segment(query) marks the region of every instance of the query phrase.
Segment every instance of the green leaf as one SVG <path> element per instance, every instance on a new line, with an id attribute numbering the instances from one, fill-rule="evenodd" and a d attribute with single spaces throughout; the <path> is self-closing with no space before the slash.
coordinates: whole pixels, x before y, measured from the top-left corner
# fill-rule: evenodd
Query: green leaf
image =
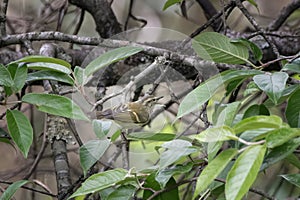
<path id="1" fill-rule="evenodd" d="M 253 56 L 255 60 L 256 61 L 260 61 L 262 58 L 263 54 L 260 48 L 254 43 L 248 40 L 243 38 L 238 38 L 240 39 L 235 39 L 230 41 L 234 43 L 239 43 L 243 45 L 249 49 L 253 54 Z"/>
<path id="2" fill-rule="evenodd" d="M 294 60 L 290 63 L 285 64 L 282 69 L 284 71 L 292 71 L 298 73 L 300 73 L 300 58 L 298 58 Z"/>
<path id="3" fill-rule="evenodd" d="M 238 44 L 231 43 L 231 39 L 221 34 L 214 32 L 204 32 L 195 37 L 195 39 L 192 43 L 193 48 L 199 56 L 200 57 L 205 60 L 213 61 L 217 63 L 238 64 L 240 64 L 249 63 L 248 59 L 249 55 L 248 48 L 243 45 L 236 43 Z"/>
<path id="4" fill-rule="evenodd" d="M 262 92 L 261 91 L 258 86 L 253 82 L 255 81 L 252 81 L 248 83 L 245 90 L 244 89 L 243 96 L 246 97 L 250 95 L 257 94 L 258 92 Z"/>
<path id="5" fill-rule="evenodd" d="M 134 133 L 130 133 L 127 138 L 131 140 L 142 140 L 159 141 L 169 141 L 173 140 L 176 136 L 175 134 L 165 133 L 159 133 L 141 132 L 132 132 Z"/>
<path id="6" fill-rule="evenodd" d="M 298 187 L 300 187 L 300 174 L 288 174 L 284 175 L 279 175 L 289 182 L 294 185 Z"/>
<path id="7" fill-rule="evenodd" d="M 6 67 L 1 64 L 0 65 L 0 85 L 10 87 L 14 84 L 13 80 L 9 71 L 8 71 Z"/>
<path id="8" fill-rule="evenodd" d="M 172 164 L 184 156 L 186 156 L 197 151 L 197 149 L 193 147 L 191 143 L 187 141 L 178 139 L 176 139 L 171 141 L 163 143 L 162 147 L 166 149 L 161 155 L 159 165 L 160 169 L 163 169 Z"/>
<path id="9" fill-rule="evenodd" d="M 86 80 L 87 77 L 86 77 L 84 73 L 84 69 L 80 67 L 76 66 L 74 70 L 74 73 L 75 79 L 78 85 L 83 85 L 83 84 Z"/>
<path id="10" fill-rule="evenodd" d="M 181 2 L 183 0 L 166 0 L 168 1 L 164 4 L 163 11 L 164 11 L 168 8 L 173 5 Z"/>
<path id="11" fill-rule="evenodd" d="M 270 166 L 284 159 L 288 156 L 293 153 L 293 152 L 300 144 L 300 138 L 296 138 L 287 142 L 280 146 L 275 147 L 275 148 L 270 151 L 265 158 L 263 163 L 261 167 L 261 170 L 264 170 Z"/>
<path id="12" fill-rule="evenodd" d="M 24 156 L 26 159 L 33 140 L 33 130 L 31 125 L 29 121 L 23 113 L 17 110 L 7 110 L 6 113 L 6 118 L 9 132 L 13 140 L 16 144 Z"/>
<path id="13" fill-rule="evenodd" d="M 262 74 L 254 76 L 253 79 L 254 81 L 261 90 L 265 92 L 272 101 L 276 104 L 281 96 L 285 88 L 286 82 L 288 78 L 288 74 L 284 72 L 276 72 L 272 74 Z"/>
<path id="14" fill-rule="evenodd" d="M 187 163 L 189 164 L 183 165 L 177 165 L 173 167 L 164 169 L 158 172 L 158 173 L 155 177 L 155 179 L 159 184 L 161 188 L 165 188 L 165 187 L 167 183 L 170 179 L 173 176 L 177 174 L 186 174 L 190 172 L 192 170 L 193 164 L 192 162 Z"/>
<path id="15" fill-rule="evenodd" d="M 207 101 L 213 96 L 222 85 L 235 80 L 239 80 L 242 78 L 246 78 L 257 74 L 261 74 L 262 72 L 254 70 L 229 70 L 213 77 L 201 84 L 187 95 L 185 97 L 180 104 L 179 108 L 178 109 L 177 118 L 179 118 L 185 115 L 198 109 Z"/>
<path id="16" fill-rule="evenodd" d="M 74 84 L 74 81 L 70 75 L 63 73 L 55 71 L 41 70 L 43 71 L 32 72 L 34 73 L 29 73 L 26 80 L 27 82 L 43 80 L 52 80 L 61 82 L 66 83 L 72 85 Z"/>
<path id="17" fill-rule="evenodd" d="M 297 91 L 292 94 L 288 100 L 286 109 L 285 114 L 288 122 L 291 127 L 300 128 L 300 103 L 299 105 L 300 99 L 300 89 L 297 90 Z"/>
<path id="18" fill-rule="evenodd" d="M 43 112 L 45 112 L 51 114 L 69 118 L 76 119 L 89 121 L 89 120 L 85 115 L 78 105 L 76 104 L 70 99 L 62 96 L 51 94 L 30 93 L 23 96 L 22 101 L 28 103 L 35 105 L 36 105 L 37 109 Z"/>
<path id="19" fill-rule="evenodd" d="M 233 127 L 235 133 L 238 134 L 243 132 L 249 130 L 264 128 L 275 128 L 273 129 L 280 128 L 282 125 L 282 120 L 280 117 L 273 115 L 269 116 L 255 116 L 244 119 L 238 123 Z"/>
<path id="20" fill-rule="evenodd" d="M 123 169 L 119 168 L 111 170 L 110 170 L 92 175 L 82 183 L 80 188 L 77 189 L 68 199 L 74 198 L 75 197 L 84 195 L 97 192 L 106 188 L 114 186 L 120 182 L 121 181 L 125 180 L 127 173 L 127 171 Z"/>
<path id="21" fill-rule="evenodd" d="M 129 200 L 133 199 L 133 196 L 136 190 L 136 187 L 132 185 L 121 185 L 121 186 L 113 190 L 113 192 L 111 192 L 107 198 L 107 200 Z"/>
<path id="22" fill-rule="evenodd" d="M 200 193 L 206 189 L 223 170 L 227 165 L 233 158 L 236 154 L 237 156 L 238 150 L 236 149 L 228 149 L 224 151 L 223 151 L 214 159 L 210 162 L 208 164 L 201 173 L 199 177 L 197 178 L 197 182 L 195 191 L 193 199 L 195 199 Z"/>
<path id="23" fill-rule="evenodd" d="M 48 63 L 52 63 L 64 66 L 70 69 L 71 68 L 71 64 L 63 60 L 55 58 L 45 56 L 41 56 L 34 55 L 30 56 L 27 56 L 18 60 L 17 60 L 11 63 L 32 63 L 41 62 Z"/>
<path id="24" fill-rule="evenodd" d="M 19 180 L 21 181 L 17 181 L 12 184 L 6 189 L 2 195 L 1 194 L 0 200 L 3 200 L 14 199 L 12 198 L 15 193 L 18 189 L 30 181 L 26 180 Z"/>
<path id="25" fill-rule="evenodd" d="M 260 169 L 260 167 L 263 161 L 264 155 L 266 151 L 266 146 L 256 145 L 258 146 L 253 146 L 249 147 L 239 156 L 231 169 L 228 174 L 226 180 L 225 189 L 225 193 L 226 199 L 239 200 L 247 193 L 251 186 L 253 184 Z"/>
<path id="26" fill-rule="evenodd" d="M 288 155 L 285 159 L 286 160 L 291 164 L 298 168 L 299 170 L 300 168 L 300 162 L 299 158 L 294 154 L 292 153 Z"/>
<path id="27" fill-rule="evenodd" d="M 263 115 L 268 115 L 266 116 L 270 115 L 270 113 L 268 109 L 264 104 L 259 104 L 261 105 L 253 105 L 248 108 L 245 112 L 243 116 L 243 120 L 244 119 L 254 116 Z"/>
<path id="28" fill-rule="evenodd" d="M 94 132 L 99 139 L 101 139 L 105 138 L 105 137 L 109 132 L 112 126 L 112 121 L 104 120 L 93 120 L 93 122 L 92 123 Z"/>
<path id="29" fill-rule="evenodd" d="M 237 113 L 240 106 L 240 102 L 237 102 L 239 101 L 224 105 L 225 107 L 221 112 L 217 114 L 217 121 L 215 126 L 220 126 L 224 125 L 231 126 Z"/>
<path id="30" fill-rule="evenodd" d="M 83 168 L 84 174 L 85 175 L 86 175 L 88 170 L 99 160 L 108 148 L 110 144 L 110 141 L 108 140 L 91 140 L 81 146 L 79 150 L 80 160 L 81 167 Z"/>
<path id="31" fill-rule="evenodd" d="M 269 148 L 273 148 L 281 145 L 285 143 L 295 137 L 300 136 L 300 129 L 292 128 L 279 128 L 281 129 L 276 129 L 272 131 L 269 132 L 267 138 L 266 136 L 267 147 Z"/>
<path id="32" fill-rule="evenodd" d="M 128 46 L 126 47 L 121 47 L 107 52 L 101 55 L 97 58 L 88 64 L 85 69 L 84 72 L 85 75 L 88 76 L 92 75 L 93 73 L 106 66 L 113 63 L 126 58 L 135 54 L 143 50 L 143 48 L 137 47 Z"/>
<path id="33" fill-rule="evenodd" d="M 22 89 L 25 84 L 25 83 L 27 76 L 27 66 L 25 65 L 19 65 L 13 64 L 15 65 L 9 65 L 8 68 L 9 72 L 10 70 L 11 76 L 14 82 L 12 88 L 12 92 L 16 92 Z"/>
<path id="34" fill-rule="evenodd" d="M 172 177 L 168 182 L 166 185 L 166 188 L 173 188 L 156 196 L 153 200 L 179 200 L 179 198 L 178 187 L 174 187 L 176 184 L 176 182 L 174 178 Z M 147 177 L 145 181 L 144 188 L 152 188 L 152 189 L 157 191 L 161 189 L 159 184 L 155 179 L 155 173 L 152 173 Z M 150 196 L 153 195 L 153 192 L 149 190 L 144 190 L 143 195 L 143 200 L 145 200 L 149 199 Z"/>
<path id="35" fill-rule="evenodd" d="M 37 62 L 35 63 L 31 63 L 27 64 L 27 66 L 29 69 L 36 70 L 42 70 L 55 71 L 67 74 L 70 74 L 71 72 L 71 70 L 67 67 L 63 65 L 53 63 L 41 62 Z"/>
<path id="36" fill-rule="evenodd" d="M 194 136 L 194 140 L 195 139 L 201 142 L 213 142 L 231 140 L 238 140 L 238 138 L 235 134 L 233 130 L 233 129 L 228 126 L 223 126 L 219 127 L 209 128 Z"/>

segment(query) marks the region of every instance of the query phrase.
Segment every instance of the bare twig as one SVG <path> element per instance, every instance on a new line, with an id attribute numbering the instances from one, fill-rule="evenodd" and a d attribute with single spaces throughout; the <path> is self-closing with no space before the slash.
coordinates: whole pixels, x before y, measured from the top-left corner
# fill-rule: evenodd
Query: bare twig
<path id="1" fill-rule="evenodd" d="M 126 19 L 124 27 L 124 30 L 127 30 L 129 21 L 130 17 L 131 18 L 142 23 L 142 24 L 141 28 L 145 27 L 147 25 L 147 21 L 145 19 L 139 18 L 133 15 L 132 11 L 134 2 L 134 0 L 130 0 L 129 8 L 129 12 Z"/>
<path id="2" fill-rule="evenodd" d="M 126 95 L 134 85 L 140 81 L 144 78 L 157 67 L 159 63 L 158 59 L 155 60 L 155 61 L 139 74 L 134 77 L 123 89 L 118 92 L 114 93 L 111 94 L 103 98 L 96 102 L 91 110 L 94 111 L 97 106 L 102 104 L 106 101 L 112 98 L 121 94 L 124 94 L 124 97 L 126 97 Z"/>
<path id="3" fill-rule="evenodd" d="M 79 23 L 77 23 L 73 33 L 73 35 L 77 35 L 81 27 L 84 20 L 85 14 L 85 10 L 83 9 L 82 8 L 80 12 L 80 16 L 78 22 Z M 74 48 L 73 47 L 73 43 L 70 44 L 70 49 Z"/>
<path id="4" fill-rule="evenodd" d="M 31 166 L 28 172 L 24 177 L 23 175 L 23 179 L 28 179 L 34 171 L 36 168 L 43 155 L 45 150 L 48 143 L 46 137 L 47 127 L 46 118 L 47 116 L 45 115 L 44 125 L 43 138 L 42 145 L 38 154 L 35 159 L 33 164 Z"/>
<path id="5" fill-rule="evenodd" d="M 122 151 L 121 149 L 122 158 L 123 168 L 129 170 L 129 141 L 126 139 L 125 134 L 123 131 L 121 134 L 122 141 L 121 143 L 121 147 Z"/>
<path id="6" fill-rule="evenodd" d="M 236 4 L 237 6 L 248 20 L 254 27 L 265 40 L 271 47 L 273 51 L 277 57 L 277 58 L 280 57 L 280 54 L 276 46 L 265 34 L 265 30 L 258 24 L 254 18 L 243 5 L 241 0 L 236 0 Z"/>
<path id="7" fill-rule="evenodd" d="M 56 199 L 57 195 L 47 192 L 39 190 L 25 186 L 22 186 L 21 188 L 35 192 L 49 196 L 54 197 L 55 197 Z M 12 182 L 2 180 L 0 180 L 0 183 L 3 184 L 10 185 L 14 183 Z"/>

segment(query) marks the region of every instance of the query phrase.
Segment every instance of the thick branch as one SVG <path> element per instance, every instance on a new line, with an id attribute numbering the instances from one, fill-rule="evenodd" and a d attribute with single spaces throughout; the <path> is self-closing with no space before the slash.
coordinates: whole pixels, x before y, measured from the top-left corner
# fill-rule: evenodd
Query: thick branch
<path id="1" fill-rule="evenodd" d="M 281 10 L 277 18 L 269 24 L 268 29 L 268 30 L 273 31 L 274 31 L 278 30 L 290 15 L 296 10 L 300 7 L 300 0 L 293 0 L 292 2 Z"/>
<path id="2" fill-rule="evenodd" d="M 0 12 L 0 37 L 2 37 L 6 35 L 6 15 L 8 4 L 8 0 L 3 0 L 1 1 Z"/>
<path id="3" fill-rule="evenodd" d="M 89 12 L 93 17 L 96 24 L 96 30 L 102 38 L 108 38 L 112 36 L 121 32 L 122 31 L 121 27 L 116 18 L 116 17 L 113 12 L 110 5 L 107 0 L 69 0 L 69 2 Z"/>

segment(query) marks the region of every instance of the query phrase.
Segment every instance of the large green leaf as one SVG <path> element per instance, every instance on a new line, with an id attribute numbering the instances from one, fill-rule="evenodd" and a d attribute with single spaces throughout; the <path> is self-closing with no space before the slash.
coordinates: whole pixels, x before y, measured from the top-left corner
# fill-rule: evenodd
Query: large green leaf
<path id="1" fill-rule="evenodd" d="M 97 58 L 88 64 L 85 69 L 84 72 L 85 75 L 88 76 L 92 75 L 93 73 L 106 66 L 113 63 L 126 58 L 135 54 L 143 50 L 143 48 L 137 47 L 128 46 L 126 47 L 121 47 L 107 52 L 101 55 Z"/>
<path id="2" fill-rule="evenodd" d="M 281 129 L 276 129 L 272 131 L 269 132 L 267 138 L 266 136 L 266 140 L 268 148 L 273 148 L 281 145 L 295 137 L 300 136 L 300 129 L 292 128 L 279 128 Z"/>
<path id="3" fill-rule="evenodd" d="M 173 167 L 170 168 L 166 168 L 158 172 L 158 173 L 155 177 L 155 179 L 159 184 L 161 188 L 165 188 L 165 187 L 167 183 L 170 179 L 173 176 L 177 174 L 186 174 L 190 172 L 192 170 L 193 164 L 192 162 L 187 163 L 189 164 L 183 165 L 177 165 Z"/>
<path id="4" fill-rule="evenodd" d="M 74 198 L 75 197 L 84 195 L 97 192 L 101 190 L 105 189 L 109 187 L 114 186 L 120 182 L 121 181 L 125 180 L 127 173 L 127 171 L 123 169 L 118 168 L 116 169 L 110 170 L 96 174 L 95 174 L 91 176 L 82 183 L 80 188 L 77 189 L 68 199 Z"/>
<path id="5" fill-rule="evenodd" d="M 27 56 L 18 60 L 17 60 L 11 63 L 34 63 L 39 62 L 48 63 L 52 63 L 64 66 L 70 69 L 71 68 L 71 64 L 63 60 L 55 58 L 43 56 L 35 55 L 30 55 L 32 56 Z"/>
<path id="6" fill-rule="evenodd" d="M 195 139 L 201 142 L 214 142 L 230 140 L 238 140 L 238 138 L 235 134 L 233 130 L 233 129 L 228 126 L 223 126 L 219 127 L 209 128 L 194 136 L 194 140 Z"/>
<path id="7" fill-rule="evenodd" d="M 34 63 L 28 63 L 27 65 L 29 69 L 38 70 L 42 70 L 55 71 L 67 74 L 70 74 L 72 71 L 67 67 L 66 66 L 54 63 L 41 62 L 38 62 Z"/>
<path id="8" fill-rule="evenodd" d="M 182 157 L 185 156 L 189 155 L 197 151 L 197 149 L 193 147 L 191 143 L 187 141 L 178 139 L 176 139 L 171 141 L 163 143 L 162 147 L 166 149 L 161 155 L 159 165 L 160 169 L 163 169 L 172 164 Z"/>
<path id="9" fill-rule="evenodd" d="M 15 193 L 18 189 L 30 181 L 26 180 L 19 180 L 21 181 L 17 181 L 12 184 L 6 189 L 2 195 L 1 194 L 0 200 L 5 200 L 14 199 L 12 198 Z"/>
<path id="10" fill-rule="evenodd" d="M 254 81 L 261 90 L 263 90 L 274 103 L 276 105 L 283 92 L 285 88 L 286 82 L 288 78 L 288 74 L 284 72 L 276 72 L 272 74 L 266 73 L 268 74 L 262 74 L 254 76 L 253 79 Z"/>
<path id="11" fill-rule="evenodd" d="M 121 185 L 121 186 L 113 190 L 108 196 L 106 200 L 132 200 L 133 198 L 133 196 L 136 190 L 136 187 L 132 185 Z"/>
<path id="12" fill-rule="evenodd" d="M 195 37 L 195 38 L 192 43 L 192 47 L 196 52 L 202 59 L 207 60 L 213 61 L 219 63 L 236 64 L 240 64 L 249 63 L 248 59 L 249 55 L 248 48 L 241 44 L 237 43 L 232 43 L 230 38 L 227 37 L 221 34 L 214 32 L 204 32 Z"/>
<path id="13" fill-rule="evenodd" d="M 222 85 L 235 80 L 240 80 L 240 79 L 249 77 L 257 74 L 261 74 L 262 72 L 254 70 L 229 70 L 213 77 L 201 84 L 187 95 L 185 97 L 180 104 L 180 105 L 178 109 L 177 118 L 179 118 L 185 115 L 198 109 L 207 101 L 213 96 Z"/>
<path id="14" fill-rule="evenodd" d="M 24 156 L 26 159 L 33 140 L 33 130 L 31 125 L 29 121 L 25 115 L 21 112 L 17 110 L 7 110 L 6 113 L 6 118 L 9 132 L 13 140 L 16 144 Z"/>
<path id="15" fill-rule="evenodd" d="M 90 121 L 89 120 L 85 115 L 78 105 L 76 104 L 70 99 L 62 96 L 51 94 L 30 93 L 23 96 L 22 101 L 28 103 L 35 105 L 40 111 L 55 115 L 75 119 Z"/>
<path id="16" fill-rule="evenodd" d="M 6 67 L 1 64 L 0 65 L 0 85 L 4 86 L 11 87 L 14 83 L 11 76 L 10 72 L 8 71 Z"/>
<path id="17" fill-rule="evenodd" d="M 261 167 L 261 170 L 263 170 L 276 163 L 284 159 L 288 156 L 293 153 L 293 152 L 300 144 L 300 138 L 296 138 L 287 142 L 282 145 L 276 147 L 269 152 L 265 158 L 263 163 Z"/>
<path id="18" fill-rule="evenodd" d="M 286 180 L 294 185 L 296 185 L 299 189 L 300 187 L 300 174 L 287 174 L 285 175 L 281 175 L 281 177 L 282 177 Z"/>
<path id="19" fill-rule="evenodd" d="M 27 65 L 19 65 L 19 66 L 15 64 L 12 64 L 8 66 L 8 70 L 10 71 L 11 75 L 12 78 L 14 83 L 12 87 L 12 92 L 16 92 L 22 89 L 25 84 L 25 83 L 27 76 Z"/>
<path id="20" fill-rule="evenodd" d="M 243 119 L 248 118 L 253 116 L 264 115 L 270 115 L 270 113 L 268 109 L 264 104 L 260 104 L 260 105 L 255 104 L 255 105 L 250 106 L 245 112 L 243 116 Z"/>
<path id="21" fill-rule="evenodd" d="M 87 77 L 86 77 L 84 73 L 84 69 L 80 67 L 76 66 L 74 70 L 74 74 L 76 82 L 80 87 L 82 84 L 83 84 Z"/>
<path id="22" fill-rule="evenodd" d="M 214 180 L 223 170 L 232 159 L 238 152 L 238 150 L 236 149 L 228 149 L 224 151 L 223 151 L 214 159 L 210 162 L 208 164 L 201 173 L 199 177 L 197 179 L 196 189 L 195 190 L 194 197 L 193 199 L 197 196 L 209 186 Z"/>
<path id="23" fill-rule="evenodd" d="M 94 132 L 99 139 L 103 139 L 108 134 L 110 129 L 111 129 L 112 125 L 112 121 L 104 120 L 93 120 L 93 122 L 92 123 Z"/>
<path id="24" fill-rule="evenodd" d="M 269 116 L 255 116 L 244 119 L 235 125 L 233 128 L 236 134 L 242 133 L 243 132 L 249 130 L 264 128 L 280 128 L 282 125 L 282 120 L 280 117 L 273 115 Z"/>
<path id="25" fill-rule="evenodd" d="M 297 156 L 293 153 L 289 154 L 285 159 L 287 161 L 291 164 L 298 168 L 299 170 L 300 168 L 300 159 L 297 157 L 299 156 Z"/>
<path id="26" fill-rule="evenodd" d="M 300 89 L 297 90 L 297 91 L 292 94 L 288 100 L 288 102 L 285 113 L 286 117 L 288 122 L 291 127 L 296 127 L 300 128 L 300 93 Z"/>
<path id="27" fill-rule="evenodd" d="M 248 147 L 238 158 L 229 172 L 226 179 L 225 190 L 225 195 L 227 200 L 240 200 L 247 193 L 251 186 L 254 182 L 262 164 L 266 148 L 265 146 L 258 145 L 256 146 Z"/>
<path id="28" fill-rule="evenodd" d="M 287 70 L 292 71 L 298 73 L 300 73 L 300 58 L 298 58 L 294 60 L 290 63 L 287 63 L 287 64 L 283 66 L 282 70 L 286 71 Z"/>
<path id="29" fill-rule="evenodd" d="M 216 115 L 215 118 L 217 118 L 216 121 L 215 126 L 220 126 L 224 125 L 231 126 L 237 113 L 240 106 L 240 102 L 238 101 L 236 102 L 232 102 L 234 103 L 227 104 L 222 107 L 224 107 L 221 112 L 214 114 Z"/>
<path id="30" fill-rule="evenodd" d="M 99 160 L 108 148 L 110 144 L 110 141 L 106 139 L 107 140 L 91 140 L 86 143 L 80 147 L 79 151 L 80 159 L 80 163 L 83 169 L 84 175 L 86 175 L 87 171 Z"/>
<path id="31" fill-rule="evenodd" d="M 253 56 L 253 57 L 256 61 L 260 61 L 262 59 L 263 55 L 263 54 L 260 48 L 254 43 L 248 40 L 243 38 L 238 38 L 240 39 L 235 39 L 230 41 L 234 43 L 239 43 L 245 46 L 252 52 Z"/>
<path id="32" fill-rule="evenodd" d="M 74 81 L 70 75 L 63 73 L 55 71 L 41 70 L 42 71 L 38 71 L 30 73 L 29 73 L 26 80 L 27 82 L 43 80 L 52 80 L 61 82 L 66 83 L 72 85 L 74 84 Z"/>

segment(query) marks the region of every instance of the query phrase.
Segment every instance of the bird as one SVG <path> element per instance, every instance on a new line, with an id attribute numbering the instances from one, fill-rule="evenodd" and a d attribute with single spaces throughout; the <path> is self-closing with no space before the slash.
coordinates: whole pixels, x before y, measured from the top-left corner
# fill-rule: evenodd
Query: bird
<path id="1" fill-rule="evenodd" d="M 164 97 L 162 96 L 158 97 L 150 96 L 152 95 L 149 96 L 133 102 L 126 102 L 128 103 L 118 105 L 110 109 L 109 109 L 102 111 L 96 111 L 96 118 L 99 119 L 109 119 L 113 120 L 117 123 L 123 127 L 134 127 L 141 126 L 147 124 L 150 120 L 150 116 L 154 106 L 157 102 L 160 99 Z"/>

